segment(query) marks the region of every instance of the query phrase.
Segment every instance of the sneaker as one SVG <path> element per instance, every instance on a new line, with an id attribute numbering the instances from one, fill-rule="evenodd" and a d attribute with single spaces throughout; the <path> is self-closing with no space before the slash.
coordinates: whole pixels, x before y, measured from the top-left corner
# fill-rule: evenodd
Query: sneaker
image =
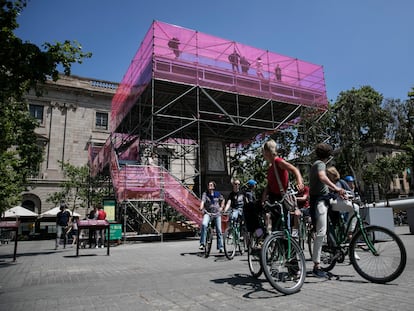
<path id="1" fill-rule="evenodd" d="M 104 248 L 104 245 L 101 245 L 101 248 Z"/>
<path id="2" fill-rule="evenodd" d="M 223 253 L 224 251 L 223 247 L 222 249 L 221 247 L 219 250 L 219 253 Z"/>
<path id="3" fill-rule="evenodd" d="M 199 249 L 200 250 L 204 250 L 205 246 L 202 244 L 200 244 Z"/>
<path id="4" fill-rule="evenodd" d="M 96 245 L 95 247 L 97 250 L 98 246 L 98 245 Z"/>
<path id="5" fill-rule="evenodd" d="M 313 268 L 313 271 L 312 272 L 315 277 L 320 278 L 327 278 L 328 276 L 326 272 L 319 268 Z"/>
<path id="6" fill-rule="evenodd" d="M 354 257 L 356 260 L 360 260 L 360 259 L 359 255 L 355 252 L 354 253 Z"/>
<path id="7" fill-rule="evenodd" d="M 291 236 L 295 238 L 299 237 L 298 236 L 298 230 L 297 229 L 293 229 L 292 232 Z"/>

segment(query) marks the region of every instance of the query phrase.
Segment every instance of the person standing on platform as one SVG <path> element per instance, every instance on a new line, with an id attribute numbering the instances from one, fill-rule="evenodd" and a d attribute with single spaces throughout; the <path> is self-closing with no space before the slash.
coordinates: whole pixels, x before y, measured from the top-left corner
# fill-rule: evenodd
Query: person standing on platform
<path id="1" fill-rule="evenodd" d="M 228 59 L 232 67 L 233 72 L 240 72 L 239 66 L 239 62 L 240 56 L 237 52 L 238 51 L 234 50 L 233 53 L 228 56 Z"/>
<path id="2" fill-rule="evenodd" d="M 260 79 L 264 79 L 263 70 L 263 63 L 261 58 L 259 56 L 256 61 L 256 71 L 257 75 Z"/>
<path id="3" fill-rule="evenodd" d="M 180 56 L 181 52 L 179 49 L 180 41 L 177 37 L 173 37 L 168 43 L 168 47 L 172 50 L 175 56 L 175 58 L 178 58 Z"/>
<path id="4" fill-rule="evenodd" d="M 248 60 L 243 56 L 240 59 L 240 64 L 242 73 L 244 74 L 248 74 L 249 68 L 250 68 L 250 64 Z"/>
<path id="5" fill-rule="evenodd" d="M 281 69 L 279 65 L 278 63 L 275 69 L 275 76 L 277 81 L 281 81 L 282 73 L 281 74 Z"/>

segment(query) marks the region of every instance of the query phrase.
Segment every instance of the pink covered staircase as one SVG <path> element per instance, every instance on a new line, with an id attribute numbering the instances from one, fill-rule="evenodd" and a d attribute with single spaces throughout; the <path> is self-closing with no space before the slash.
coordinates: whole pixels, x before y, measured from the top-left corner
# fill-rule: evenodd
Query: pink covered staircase
<path id="1" fill-rule="evenodd" d="M 101 149 L 92 162 L 91 168 L 92 176 L 101 171 L 109 164 L 109 167 L 116 198 L 118 202 L 129 201 L 164 201 L 173 208 L 188 219 L 193 227 L 198 227 L 202 220 L 202 214 L 199 208 L 200 204 L 200 200 L 190 189 L 186 187 L 176 178 L 165 169 L 159 166 L 141 165 L 136 164 L 137 162 L 132 159 L 137 157 L 132 151 L 136 152 L 138 142 L 131 144 L 129 148 L 118 157 L 115 150 L 109 138 L 107 142 Z"/>

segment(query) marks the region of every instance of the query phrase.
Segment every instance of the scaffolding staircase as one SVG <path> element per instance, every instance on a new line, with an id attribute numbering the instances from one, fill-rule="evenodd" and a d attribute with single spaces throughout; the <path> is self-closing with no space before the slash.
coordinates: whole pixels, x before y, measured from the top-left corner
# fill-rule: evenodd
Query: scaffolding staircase
<path id="1" fill-rule="evenodd" d="M 116 151 L 119 147 L 119 142 L 117 143 L 110 137 L 100 151 L 96 154 L 91 162 L 91 175 L 94 176 L 108 167 L 111 177 L 115 195 L 117 202 L 126 204 L 138 213 L 141 212 L 132 204 L 135 202 L 164 202 L 186 218 L 186 221 L 180 223 L 183 226 L 191 226 L 193 230 L 197 230 L 202 220 L 202 213 L 199 209 L 201 200 L 194 193 L 163 167 L 138 164 L 136 153 L 138 149 L 139 140 L 137 139 L 133 142 L 128 142 L 129 147 L 119 155 Z M 123 139 L 122 144 L 127 143 Z M 140 215 L 145 218 L 146 215 Z M 157 231 L 155 227 L 152 228 Z"/>

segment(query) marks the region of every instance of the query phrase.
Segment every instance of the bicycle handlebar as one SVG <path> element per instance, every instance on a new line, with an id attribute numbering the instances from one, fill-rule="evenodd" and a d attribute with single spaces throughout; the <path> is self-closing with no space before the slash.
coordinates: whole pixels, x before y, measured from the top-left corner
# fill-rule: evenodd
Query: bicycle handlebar
<path id="1" fill-rule="evenodd" d="M 207 210 L 203 209 L 203 211 L 204 213 L 209 215 L 211 217 L 215 217 L 219 216 L 223 214 L 222 212 L 215 212 L 217 213 L 208 212 Z"/>

